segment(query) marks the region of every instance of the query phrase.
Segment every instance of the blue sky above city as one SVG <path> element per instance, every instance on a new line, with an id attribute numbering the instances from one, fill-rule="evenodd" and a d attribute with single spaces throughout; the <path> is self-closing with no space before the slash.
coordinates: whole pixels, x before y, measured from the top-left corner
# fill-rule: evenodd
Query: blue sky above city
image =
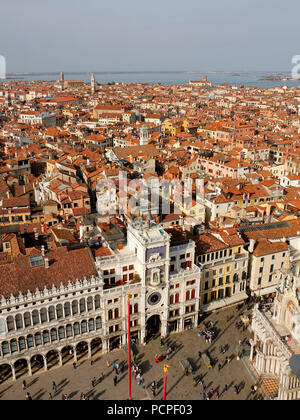
<path id="1" fill-rule="evenodd" d="M 139 0 L 113 0 L 106 2 L 99 0 L 12 0 L 1 4 L 0 29 L 0 54 L 6 57 L 8 72 L 87 71 L 214 71 L 289 71 L 292 67 L 291 60 L 293 55 L 300 54 L 298 27 L 298 18 L 300 14 L 300 0 L 212 0 L 208 1 L 196 0 L 152 0 L 148 2 Z"/>

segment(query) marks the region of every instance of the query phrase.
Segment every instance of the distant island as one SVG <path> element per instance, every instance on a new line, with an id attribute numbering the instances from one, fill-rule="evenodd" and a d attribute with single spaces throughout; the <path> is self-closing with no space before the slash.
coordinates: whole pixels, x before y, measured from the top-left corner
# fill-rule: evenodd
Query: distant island
<path id="1" fill-rule="evenodd" d="M 261 81 L 287 81 L 292 80 L 294 79 L 290 76 L 276 76 L 272 75 L 274 76 L 264 76 L 259 79 Z"/>

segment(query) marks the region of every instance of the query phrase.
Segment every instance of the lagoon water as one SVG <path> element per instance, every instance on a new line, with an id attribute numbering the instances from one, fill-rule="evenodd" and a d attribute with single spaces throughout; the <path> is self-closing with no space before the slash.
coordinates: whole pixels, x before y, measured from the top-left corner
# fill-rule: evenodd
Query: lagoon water
<path id="1" fill-rule="evenodd" d="M 116 82 L 135 83 L 160 83 L 164 85 L 175 85 L 188 84 L 190 80 L 201 80 L 205 74 L 208 79 L 215 86 L 226 83 L 232 85 L 256 86 L 262 88 L 277 86 L 300 87 L 300 80 L 278 81 L 273 81 L 259 80 L 263 77 L 273 75 L 290 76 L 290 73 L 282 72 L 279 73 L 271 72 L 186 72 L 95 72 L 95 76 L 96 80 L 99 84 Z M 37 73 L 23 74 L 8 74 L 8 80 L 41 81 L 55 81 L 59 79 L 60 73 Z M 65 72 L 65 80 L 82 80 L 89 83 L 91 73 L 71 73 Z"/>

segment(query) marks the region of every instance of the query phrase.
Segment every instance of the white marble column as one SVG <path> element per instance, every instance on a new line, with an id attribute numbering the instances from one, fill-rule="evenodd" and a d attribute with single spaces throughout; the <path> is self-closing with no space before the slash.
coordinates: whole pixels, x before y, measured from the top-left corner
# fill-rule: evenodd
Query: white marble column
<path id="1" fill-rule="evenodd" d="M 43 356 L 44 366 L 44 370 L 47 371 L 48 371 L 47 360 L 45 356 Z"/>
<path id="2" fill-rule="evenodd" d="M 102 350 L 103 354 L 109 353 L 108 352 L 109 347 L 108 343 L 108 339 L 103 339 L 102 346 Z"/>
<path id="3" fill-rule="evenodd" d="M 12 374 L 13 381 L 16 381 L 16 375 L 15 368 L 13 365 L 11 366 Z"/>
<path id="4" fill-rule="evenodd" d="M 28 364 L 28 375 L 31 376 L 32 376 L 32 372 L 31 363 L 29 359 Z"/>

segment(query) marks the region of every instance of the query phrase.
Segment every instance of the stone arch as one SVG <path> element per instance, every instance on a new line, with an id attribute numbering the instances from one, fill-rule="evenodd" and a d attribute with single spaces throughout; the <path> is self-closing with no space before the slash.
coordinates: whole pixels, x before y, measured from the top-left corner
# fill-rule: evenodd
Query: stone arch
<path id="1" fill-rule="evenodd" d="M 72 314 L 73 316 L 78 314 L 78 302 L 77 300 L 73 300 L 72 303 Z"/>
<path id="2" fill-rule="evenodd" d="M 69 362 L 69 361 L 74 359 L 74 347 L 70 345 L 66 346 L 61 350 L 62 360 L 63 365 Z"/>
<path id="3" fill-rule="evenodd" d="M 23 329 L 23 319 L 21 314 L 17 314 L 15 317 L 15 321 L 16 329 L 18 330 Z"/>
<path id="4" fill-rule="evenodd" d="M 88 324 L 88 328 L 89 332 L 95 331 L 95 321 L 92 317 L 90 320 L 89 318 Z"/>
<path id="5" fill-rule="evenodd" d="M 15 373 L 16 379 L 17 379 L 24 375 L 28 374 L 28 361 L 25 359 L 19 359 L 14 363 Z"/>
<path id="6" fill-rule="evenodd" d="M 23 337 L 19 337 L 18 340 L 18 346 L 20 351 L 22 351 L 26 350 L 27 346 L 26 345 L 26 341 L 25 337 L 21 336 Z"/>
<path id="7" fill-rule="evenodd" d="M 50 331 L 50 335 L 51 343 L 58 341 L 58 336 L 56 328 L 52 328 Z"/>
<path id="8" fill-rule="evenodd" d="M 73 335 L 73 328 L 71 324 L 67 324 L 66 329 L 66 337 L 68 338 L 73 337 L 74 333 Z"/>
<path id="9" fill-rule="evenodd" d="M 56 319 L 58 320 L 63 318 L 63 308 L 62 304 L 57 304 L 56 307 Z"/>
<path id="10" fill-rule="evenodd" d="M 100 295 L 96 295 L 94 298 L 94 308 L 95 310 L 100 308 Z"/>
<path id="11" fill-rule="evenodd" d="M 65 302 L 64 307 L 64 316 L 65 318 L 71 315 L 71 307 L 70 302 Z"/>
<path id="12" fill-rule="evenodd" d="M 49 307 L 48 310 L 48 321 L 50 322 L 54 320 L 55 320 L 55 308 L 53 305 Z"/>
<path id="13" fill-rule="evenodd" d="M 86 320 L 82 320 L 84 321 L 81 321 L 81 325 L 80 326 L 81 330 L 81 334 L 84 334 L 88 332 L 88 324 Z"/>
<path id="14" fill-rule="evenodd" d="M 10 341 L 10 348 L 11 354 L 17 353 L 19 351 L 18 344 L 17 340 L 15 338 L 11 340 Z"/>
<path id="15" fill-rule="evenodd" d="M 40 332 L 36 332 L 38 333 L 35 333 L 34 338 L 36 348 L 37 347 L 43 344 L 42 334 Z"/>
<path id="16" fill-rule="evenodd" d="M 160 334 L 161 328 L 161 319 L 159 314 L 153 314 L 153 315 L 149 317 L 146 323 L 146 342 L 148 342 L 151 338 L 155 337 Z"/>
<path id="17" fill-rule="evenodd" d="M 34 347 L 35 345 L 34 338 L 32 334 L 28 335 L 26 338 L 27 344 L 27 348 L 29 349 Z"/>
<path id="18" fill-rule="evenodd" d="M 8 364 L 4 364 L 0 365 L 0 383 L 2 383 L 11 378 L 12 378 L 12 367 Z"/>
<path id="19" fill-rule="evenodd" d="M 43 340 L 43 344 L 47 344 L 50 343 L 50 335 L 48 330 L 44 330 L 42 334 Z"/>
<path id="20" fill-rule="evenodd" d="M 81 314 L 86 312 L 86 302 L 85 298 L 81 298 L 79 302 L 80 315 Z"/>
<path id="21" fill-rule="evenodd" d="M 37 354 L 33 356 L 32 356 L 30 360 L 31 367 L 32 371 L 32 375 L 33 374 L 39 371 L 40 369 L 44 368 L 44 358 L 42 355 L 38 354 Z"/>
<path id="22" fill-rule="evenodd" d="M 7 341 L 3 341 L 1 344 L 1 350 L 2 356 L 4 356 L 10 354 L 10 349 L 9 342 Z"/>
<path id="23" fill-rule="evenodd" d="M 6 319 L 7 326 L 7 330 L 8 332 L 16 330 L 15 329 L 14 320 L 13 316 L 8 316 Z"/>
<path id="24" fill-rule="evenodd" d="M 91 355 L 93 356 L 98 353 L 101 352 L 102 352 L 102 339 L 99 337 L 92 339 L 90 346 L 91 344 Z"/>
<path id="25" fill-rule="evenodd" d="M 46 355 L 46 362 L 48 370 L 50 370 L 50 369 L 58 364 L 60 359 L 59 358 L 59 352 L 56 350 L 50 350 Z"/>
<path id="26" fill-rule="evenodd" d="M 34 310 L 32 313 L 32 324 L 34 325 L 38 325 L 40 322 L 39 312 L 38 310 Z"/>
<path id="27" fill-rule="evenodd" d="M 40 311 L 40 320 L 42 324 L 47 322 L 48 320 L 48 312 L 46 308 L 42 308 Z"/>
<path id="28" fill-rule="evenodd" d="M 88 352 L 88 343 L 84 341 L 80 341 L 76 346 L 76 350 L 77 360 L 79 360 L 86 356 Z"/>
<path id="29" fill-rule="evenodd" d="M 94 301 L 93 303 L 93 299 L 90 295 L 87 299 L 87 310 L 88 312 L 92 311 L 94 307 L 93 305 Z"/>
<path id="30" fill-rule="evenodd" d="M 31 316 L 30 312 L 26 312 L 23 317 L 24 319 L 24 324 L 25 328 L 27 328 L 31 326 L 32 324 Z"/>

